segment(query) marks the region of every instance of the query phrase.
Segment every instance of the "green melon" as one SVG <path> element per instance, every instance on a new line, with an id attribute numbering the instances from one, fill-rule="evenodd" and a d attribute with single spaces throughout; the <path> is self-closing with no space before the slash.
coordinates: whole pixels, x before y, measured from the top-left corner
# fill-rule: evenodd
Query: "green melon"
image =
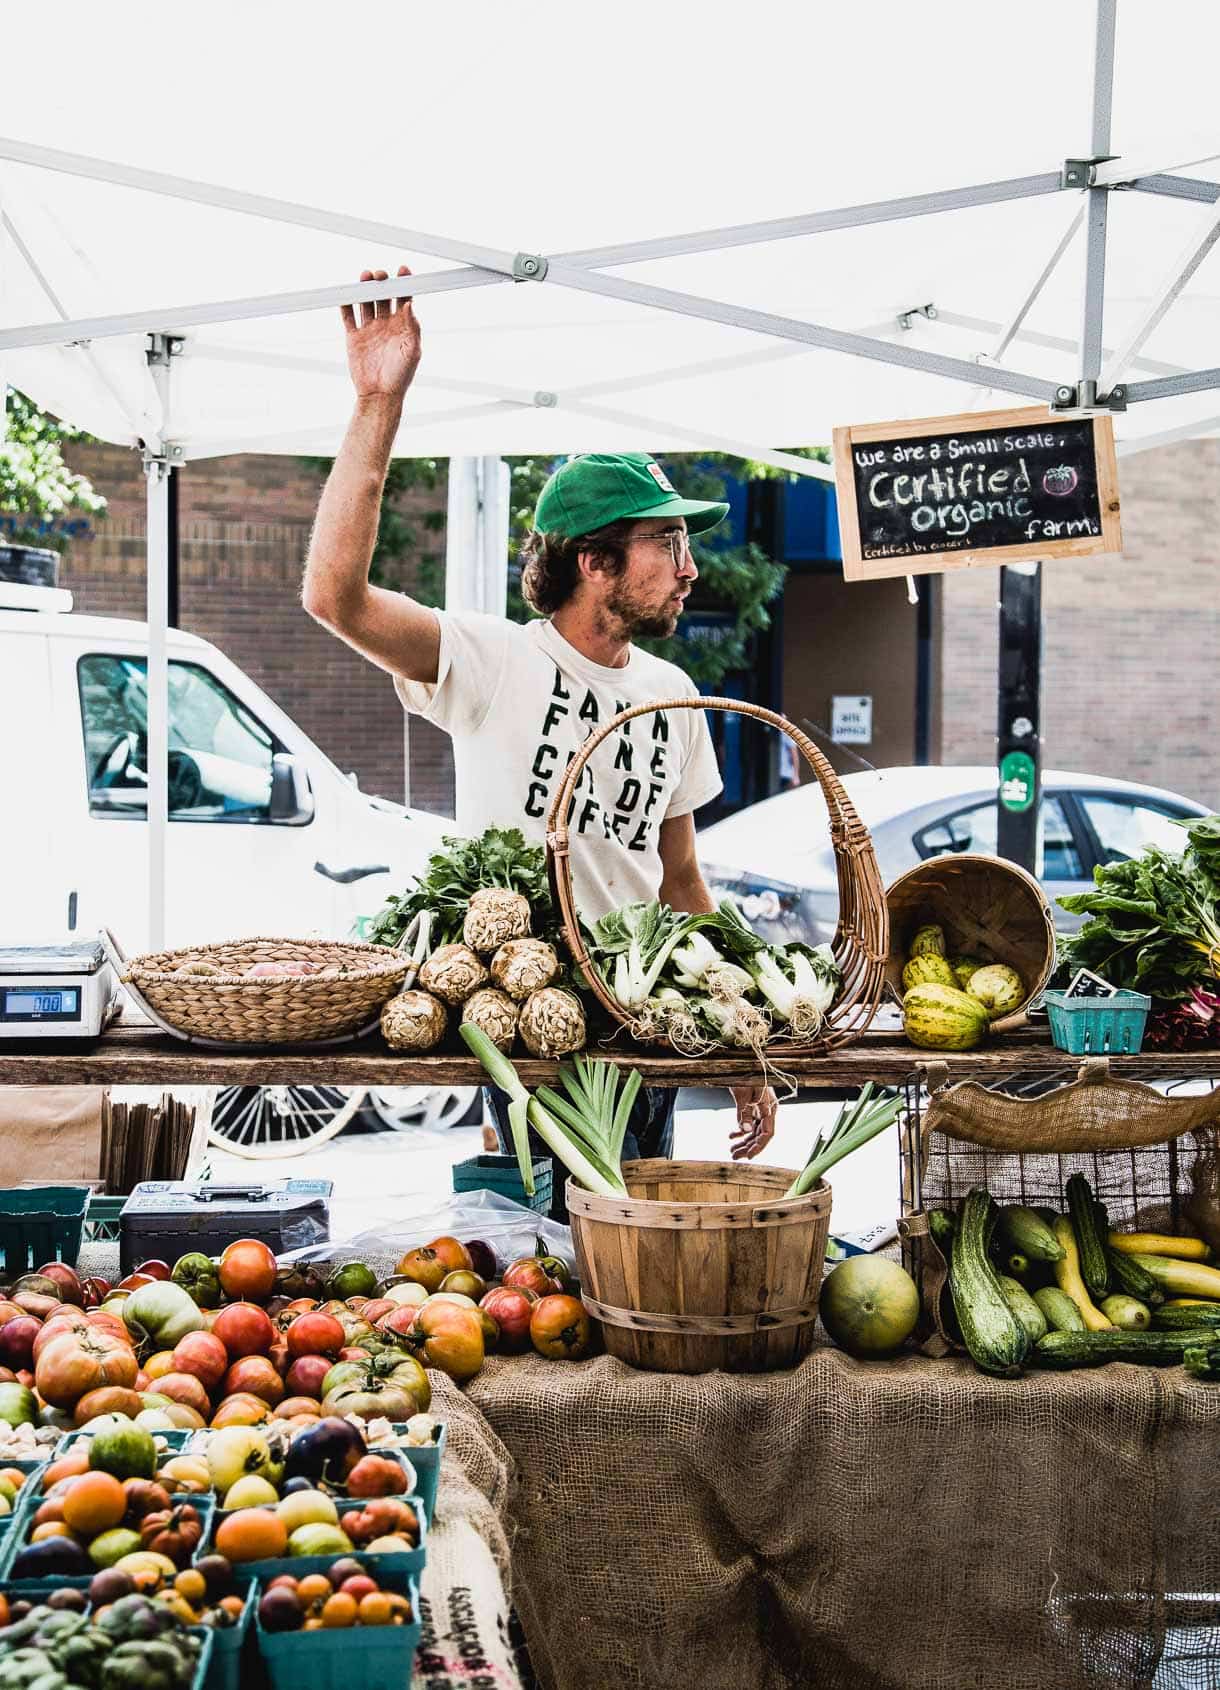
<path id="1" fill-rule="evenodd" d="M 1020 976 L 1015 969 L 1003 964 L 991 964 L 977 970 L 971 977 L 967 989 L 970 995 L 982 1003 L 992 1020 L 1015 1011 L 1025 999 L 1026 993 Z"/>
<path id="2" fill-rule="evenodd" d="M 819 1314 L 827 1332 L 835 1343 L 856 1358 L 877 1358 L 894 1354 L 912 1333 L 919 1317 L 919 1293 L 913 1280 L 898 1263 L 881 1256 L 868 1254 L 852 1256 L 834 1267 L 824 1281 L 819 1298 Z"/>

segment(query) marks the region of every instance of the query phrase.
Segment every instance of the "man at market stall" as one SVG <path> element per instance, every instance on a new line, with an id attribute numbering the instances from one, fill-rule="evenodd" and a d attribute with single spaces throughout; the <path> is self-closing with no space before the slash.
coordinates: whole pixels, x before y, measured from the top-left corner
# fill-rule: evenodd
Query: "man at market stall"
<path id="1" fill-rule="evenodd" d="M 683 499 L 647 454 L 594 454 L 573 458 L 557 469 L 543 489 L 523 556 L 522 591 L 539 618 L 525 625 L 476 613 L 446 613 L 370 584 L 368 576 L 392 446 L 421 353 L 420 329 L 410 298 L 341 309 L 356 408 L 320 501 L 301 593 L 307 612 L 392 676 L 403 707 L 446 729 L 454 743 L 457 823 L 472 838 L 492 825 L 520 827 L 527 838 L 543 844 L 548 807 L 569 760 L 592 731 L 628 705 L 698 693 L 684 671 L 632 644 L 633 638 L 671 636 L 698 573 L 688 539 L 722 521 L 728 505 Z M 578 785 L 570 819 L 573 879 L 579 908 L 589 922 L 626 901 L 659 899 L 682 911 L 715 908 L 697 862 L 693 814 L 722 788 L 704 711 L 681 709 L 637 718 L 599 746 Z M 647 1089 L 638 1098 L 623 1156 L 671 1154 L 673 1090 Z M 770 1087 L 734 1087 L 738 1116 L 732 1155 L 755 1156 L 773 1136 L 776 1099 Z M 503 1146 L 508 1144 L 506 1098 L 490 1092 Z M 385 279 L 386 272 L 364 272 L 362 281 Z"/>

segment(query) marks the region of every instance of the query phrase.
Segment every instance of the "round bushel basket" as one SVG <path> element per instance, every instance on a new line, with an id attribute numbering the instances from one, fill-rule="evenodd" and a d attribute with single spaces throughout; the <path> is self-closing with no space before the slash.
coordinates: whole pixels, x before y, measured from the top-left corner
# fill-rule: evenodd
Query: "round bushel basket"
<path id="1" fill-rule="evenodd" d="M 849 1042 L 869 1025 L 881 1000 L 888 943 L 887 911 L 880 874 L 871 838 L 829 762 L 805 735 L 783 716 L 756 705 L 719 697 L 685 696 L 638 705 L 620 712 L 588 736 L 567 767 L 548 816 L 546 837 L 552 897 L 561 916 L 567 945 L 592 992 L 609 1016 L 643 1043 L 670 1045 L 667 1035 L 642 1028 L 609 991 L 587 955 L 572 885 L 568 820 L 583 771 L 600 744 L 635 717 L 680 709 L 711 710 L 747 716 L 788 735 L 819 782 L 830 817 L 830 833 L 835 855 L 839 900 L 838 924 L 831 948 L 842 978 L 839 990 L 817 1033 L 807 1039 L 780 1033 L 766 1040 L 766 1051 L 812 1054 L 828 1051 Z"/>
<path id="2" fill-rule="evenodd" d="M 984 963 L 1004 963 L 1018 971 L 1026 993 L 1021 1003 L 991 1026 L 993 1034 L 1025 1024 L 1027 1007 L 1042 992 L 1054 968 L 1056 952 L 1053 916 L 1040 884 L 1025 869 L 1004 859 L 981 854 L 957 854 L 934 857 L 899 876 L 886 891 L 891 949 L 885 972 L 886 984 L 899 1003 L 903 994 L 902 974 L 913 935 L 922 926 L 934 923 L 943 927 L 948 954 L 976 956 Z"/>
<path id="3" fill-rule="evenodd" d="M 630 1197 L 604 1197 L 568 1181 L 567 1200 L 584 1304 L 601 1323 L 607 1350 L 621 1361 L 646 1369 L 680 1373 L 771 1371 L 796 1365 L 811 1349 L 830 1225 L 831 1190 L 823 1181 L 801 1198 L 784 1197 L 796 1171 L 728 1162 L 682 1162 L 652 1159 L 624 1162 L 622 1172 Z"/>

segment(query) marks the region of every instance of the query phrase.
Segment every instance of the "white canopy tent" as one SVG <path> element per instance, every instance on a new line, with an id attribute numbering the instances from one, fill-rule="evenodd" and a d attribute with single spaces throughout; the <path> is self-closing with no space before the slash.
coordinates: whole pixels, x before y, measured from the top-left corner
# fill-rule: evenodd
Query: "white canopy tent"
<path id="1" fill-rule="evenodd" d="M 336 304 L 397 290 L 351 283 L 363 268 L 412 267 L 426 349 L 395 450 L 454 456 L 581 450 L 727 448 L 824 475 L 783 448 L 828 441 L 833 424 L 948 413 L 996 403 L 1115 404 L 1120 452 L 1220 431 L 1220 322 L 1204 262 L 1220 231 L 1220 187 L 1206 177 L 1220 150 L 1212 87 L 1220 18 L 1205 0 L 978 6 L 939 0 L 916 13 L 892 0 L 837 10 L 772 0 L 575 7 L 539 0 L 508 9 L 483 0 L 344 16 L 332 7 L 214 4 L 205 12 L 65 3 L 53 19 L 8 20 L 0 139 L 0 370 L 46 408 L 109 440 L 142 447 L 150 467 L 150 801 L 152 933 L 159 931 L 164 829 L 164 466 L 237 451 L 332 453 L 351 409 Z"/>

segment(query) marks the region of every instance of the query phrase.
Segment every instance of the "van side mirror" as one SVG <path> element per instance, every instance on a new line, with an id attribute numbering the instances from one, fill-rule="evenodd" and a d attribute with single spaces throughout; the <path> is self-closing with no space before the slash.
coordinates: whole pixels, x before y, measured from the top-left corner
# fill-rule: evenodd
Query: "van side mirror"
<path id="1" fill-rule="evenodd" d="M 307 771 L 298 758 L 288 753 L 276 753 L 272 759 L 272 768 L 270 802 L 270 818 L 273 823 L 284 825 L 304 825 L 311 821 L 315 812 L 315 803 Z"/>

